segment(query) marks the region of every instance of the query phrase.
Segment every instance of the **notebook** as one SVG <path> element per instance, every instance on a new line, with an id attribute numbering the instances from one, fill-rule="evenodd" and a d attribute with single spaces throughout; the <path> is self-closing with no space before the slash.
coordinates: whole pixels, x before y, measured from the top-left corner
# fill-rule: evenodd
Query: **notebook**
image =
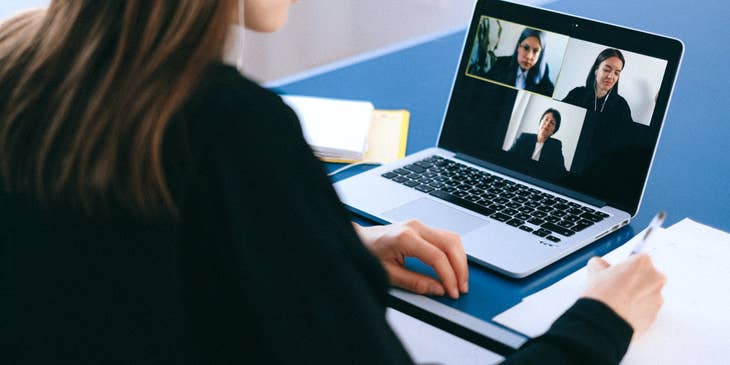
<path id="1" fill-rule="evenodd" d="M 284 95 L 281 99 L 294 110 L 300 120 L 304 137 L 314 152 L 319 158 L 337 160 L 358 160 L 363 157 L 367 149 L 368 134 L 371 128 L 374 108 L 372 103 L 365 101 L 343 100 L 306 96 Z"/>
<path id="2" fill-rule="evenodd" d="M 533 7 L 495 0 L 478 0 L 475 6 L 436 146 L 338 182 L 334 186 L 344 204 L 353 211 L 383 223 L 413 219 L 459 233 L 470 261 L 512 277 L 525 277 L 629 223 L 639 208 L 683 54 L 683 42 L 672 38 Z"/>

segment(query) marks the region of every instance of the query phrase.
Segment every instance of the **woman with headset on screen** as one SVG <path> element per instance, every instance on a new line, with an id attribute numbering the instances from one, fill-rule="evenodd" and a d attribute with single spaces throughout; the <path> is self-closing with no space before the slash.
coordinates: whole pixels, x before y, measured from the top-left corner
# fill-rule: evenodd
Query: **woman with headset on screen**
<path id="1" fill-rule="evenodd" d="M 634 188 L 631 192 L 625 185 L 625 181 L 643 181 L 642 164 L 647 163 L 652 153 L 646 141 L 651 141 L 649 128 L 633 121 L 629 104 L 619 93 L 619 82 L 622 73 L 628 65 L 620 49 L 606 48 L 598 54 L 587 75 L 585 85 L 573 88 L 562 101 L 586 109 L 586 116 L 576 149 L 574 161 L 571 170 L 584 179 L 604 182 L 601 193 L 609 199 L 630 195 L 640 194 L 639 188 Z"/>
<path id="2" fill-rule="evenodd" d="M 284 23 L 291 0 L 206 1 L 188 0 L 125 1 L 53 0 L 47 10 L 26 13 L 0 25 L 0 236 L 1 266 L 0 343 L 4 362 L 16 364 L 61 363 L 316 363 L 409 364 L 410 358 L 384 319 L 388 283 L 426 294 L 456 297 L 468 291 L 466 258 L 458 236 L 414 222 L 366 228 L 351 225 L 320 165 L 303 139 L 295 114 L 274 94 L 256 85 L 220 61 L 231 21 L 258 31 L 274 31 Z M 598 258 L 589 262 L 594 271 L 584 296 L 543 336 L 531 341 L 507 362 L 618 363 L 634 332 L 643 331 L 653 320 L 661 303 L 660 289 L 664 280 L 644 254 L 613 267 Z M 405 256 L 415 256 L 434 268 L 439 280 L 408 271 L 403 266 Z"/>

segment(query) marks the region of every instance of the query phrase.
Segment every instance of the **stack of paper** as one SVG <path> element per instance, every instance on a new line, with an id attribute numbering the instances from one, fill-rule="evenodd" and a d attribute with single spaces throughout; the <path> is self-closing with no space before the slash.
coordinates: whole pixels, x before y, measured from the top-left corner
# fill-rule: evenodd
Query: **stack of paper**
<path id="1" fill-rule="evenodd" d="M 632 342 L 622 364 L 713 363 L 730 356 L 730 288 L 727 279 L 730 275 L 730 265 L 726 262 L 730 256 L 730 234 L 711 228 L 688 219 L 684 220 L 665 230 L 658 230 L 645 248 L 657 268 L 667 275 L 668 281 L 662 292 L 665 302 L 651 328 Z M 494 321 L 534 337 L 544 333 L 555 319 L 572 305 L 582 292 L 588 275 L 584 268 L 543 290 L 526 298 L 519 304 L 495 317 Z M 613 263 L 619 262 L 627 257 L 639 239 L 635 238 L 605 256 L 606 260 Z"/>
<path id="2" fill-rule="evenodd" d="M 281 98 L 294 110 L 300 120 L 305 138 L 310 146 L 318 157 L 325 159 L 358 160 L 363 158 L 367 148 L 367 140 L 370 129 L 374 108 L 371 102 L 329 99 L 312 97 L 287 95 Z"/>

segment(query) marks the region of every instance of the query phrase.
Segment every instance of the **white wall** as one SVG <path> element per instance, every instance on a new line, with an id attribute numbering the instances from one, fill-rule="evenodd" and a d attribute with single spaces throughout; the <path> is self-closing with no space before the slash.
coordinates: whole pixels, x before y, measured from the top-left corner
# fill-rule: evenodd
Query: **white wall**
<path id="1" fill-rule="evenodd" d="M 474 0 L 303 0 L 292 6 L 288 24 L 275 34 L 264 34 L 248 33 L 246 40 L 245 70 L 250 77 L 259 81 L 273 81 L 318 66 L 420 37 L 466 27 L 471 19 Z M 0 20 L 22 9 L 47 5 L 51 0 L 0 0 Z M 545 0 L 515 0 L 520 3 L 537 4 L 548 2 Z"/>
<path id="2" fill-rule="evenodd" d="M 654 108 L 656 99 L 667 64 L 665 60 L 649 57 L 622 50 L 626 63 L 619 80 L 619 94 L 626 99 L 630 107 L 634 121 L 644 124 L 649 125 Z M 576 39 L 571 39 L 568 44 L 564 64 L 556 85 L 554 97 L 561 100 L 575 87 L 584 86 L 586 78 L 596 58 L 600 52 L 609 47 Z"/>

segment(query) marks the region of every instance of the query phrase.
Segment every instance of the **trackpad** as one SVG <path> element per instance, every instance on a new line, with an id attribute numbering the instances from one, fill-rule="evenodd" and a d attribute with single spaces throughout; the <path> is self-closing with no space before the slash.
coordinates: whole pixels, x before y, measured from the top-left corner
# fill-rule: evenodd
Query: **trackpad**
<path id="1" fill-rule="evenodd" d="M 383 216 L 392 222 L 398 222 L 413 219 L 417 219 L 430 226 L 455 232 L 462 235 L 488 224 L 488 221 L 476 217 L 427 198 L 422 198 L 383 213 Z"/>

